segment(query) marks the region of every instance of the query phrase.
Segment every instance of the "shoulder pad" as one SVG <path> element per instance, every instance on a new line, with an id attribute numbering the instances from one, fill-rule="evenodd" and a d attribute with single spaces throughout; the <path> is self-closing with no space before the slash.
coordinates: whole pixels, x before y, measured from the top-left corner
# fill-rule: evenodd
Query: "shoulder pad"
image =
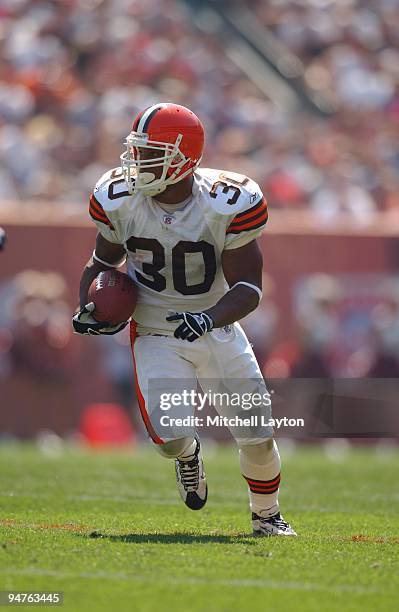
<path id="1" fill-rule="evenodd" d="M 246 212 L 262 200 L 263 196 L 258 184 L 247 176 L 233 172 L 202 168 L 196 171 L 200 178 L 200 187 L 202 194 L 207 200 L 212 209 L 221 215 L 232 216 Z"/>
<path id="2" fill-rule="evenodd" d="M 112 212 L 121 209 L 123 205 L 127 203 L 132 204 L 132 200 L 136 197 L 129 194 L 123 175 L 121 167 L 117 167 L 108 171 L 98 180 L 94 189 L 93 194 L 98 202 L 100 203 L 105 212 Z"/>

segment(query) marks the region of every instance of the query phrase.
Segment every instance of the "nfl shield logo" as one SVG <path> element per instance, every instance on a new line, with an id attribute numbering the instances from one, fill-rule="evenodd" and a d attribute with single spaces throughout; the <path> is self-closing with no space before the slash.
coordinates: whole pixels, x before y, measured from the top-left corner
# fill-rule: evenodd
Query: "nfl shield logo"
<path id="1" fill-rule="evenodd" d="M 163 222 L 168 225 L 170 225 L 173 221 L 174 220 L 173 216 L 165 214 L 163 217 Z"/>

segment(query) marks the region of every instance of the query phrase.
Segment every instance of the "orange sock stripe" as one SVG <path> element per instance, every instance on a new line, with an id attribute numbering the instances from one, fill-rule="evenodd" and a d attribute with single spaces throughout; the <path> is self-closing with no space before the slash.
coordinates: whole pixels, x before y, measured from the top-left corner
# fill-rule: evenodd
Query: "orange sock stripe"
<path id="1" fill-rule="evenodd" d="M 271 494 L 276 492 L 279 488 L 281 477 L 280 472 L 275 478 L 267 481 L 263 481 L 259 480 L 251 479 L 243 475 L 248 484 L 250 491 L 254 493 L 261 494 Z"/>
<path id="2" fill-rule="evenodd" d="M 130 332 L 131 346 L 133 361 L 135 382 L 135 386 L 139 405 L 140 412 L 145 425 L 147 431 L 154 443 L 159 444 L 164 444 L 164 442 L 156 433 L 152 425 L 147 411 L 145 405 L 145 401 L 139 386 L 136 364 L 134 353 L 134 347 L 135 341 L 137 337 L 137 332 L 136 330 L 137 326 L 136 322 L 132 321 L 130 328 Z"/>
<path id="3" fill-rule="evenodd" d="M 244 475 L 243 475 L 249 484 L 259 487 L 265 486 L 269 486 L 274 484 L 278 481 L 279 482 L 281 478 L 281 474 L 279 473 L 276 477 L 270 480 L 266 481 L 257 480 L 249 478 Z"/>
<path id="4" fill-rule="evenodd" d="M 274 485 L 268 489 L 258 489 L 258 487 L 254 487 L 250 486 L 249 489 L 253 493 L 261 493 L 259 494 L 266 493 L 274 493 L 279 490 L 280 486 L 280 483 Z"/>
<path id="5" fill-rule="evenodd" d="M 262 494 L 272 494 L 279 490 L 279 483 L 272 488 L 268 489 L 261 489 L 255 488 L 251 486 L 249 487 L 251 492 L 253 493 Z"/>

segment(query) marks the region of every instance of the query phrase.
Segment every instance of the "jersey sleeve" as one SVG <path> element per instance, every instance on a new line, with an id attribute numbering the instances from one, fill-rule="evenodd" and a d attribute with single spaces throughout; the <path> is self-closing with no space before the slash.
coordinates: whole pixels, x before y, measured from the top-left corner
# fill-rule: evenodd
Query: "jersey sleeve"
<path id="1" fill-rule="evenodd" d="M 97 227 L 101 235 L 108 241 L 113 243 L 120 244 L 120 242 L 116 236 L 115 229 L 113 225 L 106 214 L 101 204 L 94 194 L 93 192 L 90 196 L 89 210 L 89 214 L 91 218 Z"/>
<path id="2" fill-rule="evenodd" d="M 226 231 L 225 248 L 227 250 L 241 247 L 258 237 L 262 232 L 268 219 L 268 210 L 266 200 L 259 189 L 256 202 L 248 205 L 243 211 L 236 214 L 229 224 Z"/>

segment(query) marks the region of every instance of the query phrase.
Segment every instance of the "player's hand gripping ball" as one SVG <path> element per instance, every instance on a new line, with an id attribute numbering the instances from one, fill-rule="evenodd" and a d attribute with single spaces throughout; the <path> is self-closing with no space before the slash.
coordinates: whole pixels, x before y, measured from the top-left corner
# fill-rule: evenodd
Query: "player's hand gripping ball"
<path id="1" fill-rule="evenodd" d="M 73 318 L 73 326 L 76 333 L 92 335 L 97 335 L 101 334 L 110 335 L 117 333 L 123 329 L 128 323 L 137 303 L 137 286 L 128 275 L 116 270 L 109 270 L 102 272 L 93 280 L 88 293 L 88 303 Z"/>
<path id="2" fill-rule="evenodd" d="M 137 301 L 137 286 L 131 278 L 127 274 L 114 270 L 108 270 L 99 273 L 92 283 L 89 289 L 88 296 L 89 302 L 94 302 L 95 308 L 92 314 L 95 320 L 99 322 L 106 322 L 112 325 L 117 325 L 128 320 L 132 315 L 135 309 Z"/>

